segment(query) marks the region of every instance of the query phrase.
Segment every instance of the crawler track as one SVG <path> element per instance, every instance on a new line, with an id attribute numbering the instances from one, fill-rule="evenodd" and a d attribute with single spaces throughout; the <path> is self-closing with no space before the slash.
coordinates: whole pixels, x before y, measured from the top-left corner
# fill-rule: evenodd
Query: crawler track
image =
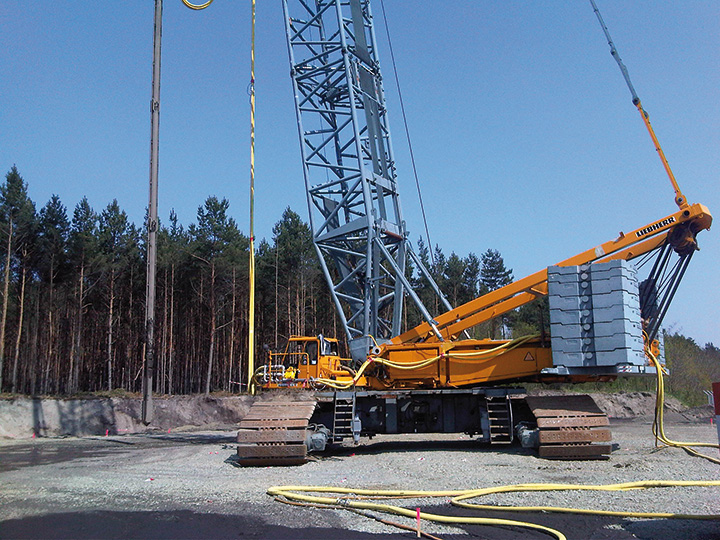
<path id="1" fill-rule="evenodd" d="M 536 418 L 539 431 L 539 457 L 551 459 L 608 459 L 612 449 L 608 418 L 589 395 L 566 395 L 564 396 L 527 396 L 526 401 Z"/>
<path id="2" fill-rule="evenodd" d="M 238 447 L 237 452 L 239 465 L 247 466 L 299 465 L 307 462 L 307 453 L 306 438 L 309 421 L 315 409 L 315 401 L 261 401 L 253 404 L 247 415 L 241 420 L 237 437 Z"/>

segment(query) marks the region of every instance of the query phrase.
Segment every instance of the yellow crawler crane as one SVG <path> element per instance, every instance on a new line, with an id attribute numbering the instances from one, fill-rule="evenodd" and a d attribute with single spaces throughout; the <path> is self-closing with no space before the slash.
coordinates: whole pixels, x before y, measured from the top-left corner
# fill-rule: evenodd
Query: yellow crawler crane
<path id="1" fill-rule="evenodd" d="M 611 450 L 608 420 L 589 396 L 518 397 L 524 389 L 501 386 L 523 382 L 579 382 L 615 379 L 618 375 L 656 373 L 659 383 L 658 400 L 662 399 L 660 324 L 697 245 L 696 235 L 713 223 L 707 207 L 687 204 L 594 1 L 590 1 L 673 188 L 679 211 L 489 293 L 434 318 L 423 312 L 426 322 L 377 343 L 368 328 L 379 328 L 380 311 L 394 302 L 392 328 L 398 328 L 404 295 L 414 296 L 404 276 L 406 258 L 413 258 L 401 214 L 369 0 L 299 2 L 282 0 L 310 216 L 316 250 L 349 339 L 357 337 L 352 359 L 339 357 L 337 338 L 292 336 L 283 352 L 267 354 L 267 362 L 254 371 L 253 384 L 266 391 L 290 390 L 292 398 L 258 400 L 240 425 L 238 455 L 241 465 L 303 464 L 309 451 L 323 451 L 328 443 L 386 433 L 465 432 L 485 442 L 511 443 L 516 434 L 527 444 L 539 447 L 540 456 L 583 459 L 607 456 Z M 462 339 L 469 329 L 545 296 L 550 298 L 550 332 L 507 340 Z M 656 253 L 648 278 L 639 285 L 628 262 Z M 254 5 L 253 1 L 252 133 L 254 142 Z M 313 114 L 321 129 L 303 130 L 303 118 Z M 324 258 L 334 259 L 340 282 L 334 282 Z M 659 441 L 681 446 L 662 435 L 662 405 L 659 401 Z M 208 7 L 213 0 L 200 4 L 182 1 L 196 11 Z M 339 298 L 351 305 L 348 319 Z M 325 147 L 334 149 L 336 159 L 326 157 Z M 363 331 L 356 323 L 365 317 Z M 380 295 L 381 287 L 394 293 Z M 680 257 L 670 265 L 674 252 Z"/>
<path id="2" fill-rule="evenodd" d="M 360 366 L 338 355 L 338 340 L 330 338 L 293 336 L 282 353 L 268 353 L 267 362 L 256 371 L 255 382 L 262 390 L 290 389 L 315 391 L 306 401 L 261 401 L 241 424 L 239 456 L 249 464 L 305 461 L 308 450 L 323 450 L 328 442 L 386 433 L 419 432 L 468 432 L 487 442 L 512 442 L 516 425 L 525 419 L 538 426 L 541 457 L 587 458 L 607 456 L 611 449 L 607 418 L 588 396 L 534 397 L 523 400 L 514 398 L 523 390 L 496 386 L 521 382 L 581 382 L 613 379 L 622 374 L 655 373 L 649 357 L 643 355 L 642 362 L 626 363 L 617 368 L 557 365 L 549 335 L 527 336 L 511 340 L 459 339 L 465 330 L 549 294 L 547 268 L 455 308 L 436 318 L 436 331 L 426 322 L 385 343 L 378 343 Z M 697 248 L 696 234 L 711 227 L 712 216 L 702 204 L 685 205 L 672 214 L 563 261 L 557 267 L 596 265 L 615 260 L 629 261 L 654 252 L 666 260 L 673 251 L 686 263 Z M 658 324 L 657 298 L 643 314 L 643 349 L 659 350 L 659 342 L 648 334 L 649 325 Z M 668 293 L 671 297 L 678 283 L 672 283 Z M 308 412 L 308 400 L 318 400 Z M 651 275 L 644 283 L 659 279 Z M 683 273 L 676 271 L 675 278 L 679 279 Z"/>
<path id="3" fill-rule="evenodd" d="M 656 374 L 661 356 L 660 325 L 697 245 L 696 235 L 711 226 L 712 218 L 706 206 L 688 203 L 671 171 L 652 128 L 594 3 L 594 8 L 674 190 L 678 211 L 457 307 L 450 307 L 434 283 L 430 284 L 448 310 L 432 317 L 405 277 L 406 262 L 412 260 L 429 283 L 432 278 L 410 247 L 398 197 L 396 174 L 369 0 L 299 2 L 282 0 L 309 212 L 315 247 L 350 346 L 352 359 L 339 357 L 337 339 L 292 336 L 284 353 L 268 353 L 267 362 L 254 372 L 254 383 L 284 399 L 258 400 L 240 426 L 238 456 L 241 464 L 302 464 L 309 451 L 322 451 L 329 443 L 388 433 L 467 433 L 486 443 L 511 443 L 517 436 L 525 446 L 537 446 L 542 457 L 581 459 L 606 457 L 611 449 L 607 417 L 588 396 L 523 397 L 525 390 L 514 385 L 523 382 L 577 382 L 611 380 L 619 376 Z M 550 306 L 549 332 L 506 340 L 470 339 L 467 330 L 547 295 Z M 426 321 L 414 328 L 400 331 L 403 301 L 409 296 Z M 642 282 L 637 279 L 635 264 L 652 267 Z"/>

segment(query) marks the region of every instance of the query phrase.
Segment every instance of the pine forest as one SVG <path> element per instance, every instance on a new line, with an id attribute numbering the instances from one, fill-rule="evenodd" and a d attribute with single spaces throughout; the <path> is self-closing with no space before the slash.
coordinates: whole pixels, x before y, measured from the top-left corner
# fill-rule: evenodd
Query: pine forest
<path id="1" fill-rule="evenodd" d="M 0 391 L 14 394 L 63 395 L 116 390 L 141 391 L 144 351 L 146 265 L 145 260 L 145 231 L 132 222 L 114 199 L 101 209 L 92 208 L 85 197 L 69 211 L 55 194 L 39 211 L 28 195 L 28 185 L 13 165 L 0 189 Z M 228 200 L 209 196 L 198 208 L 195 223 L 181 225 L 173 211 L 161 225 L 158 235 L 157 292 L 155 321 L 156 393 L 177 394 L 244 391 L 247 383 L 249 241 L 230 214 Z M 266 348 L 278 350 L 290 335 L 325 335 L 345 338 L 313 249 L 309 226 L 288 207 L 274 226 L 271 239 L 258 242 L 256 250 L 256 363 L 264 358 Z M 480 256 L 445 255 L 438 246 L 431 251 L 420 239 L 416 245 L 419 255 L 454 306 L 512 281 L 512 273 L 497 250 L 488 249 Z M 547 302 L 540 301 L 474 329 L 474 337 L 506 338 L 536 331 L 547 322 Z M 720 352 L 710 343 L 703 349 L 677 333 L 667 342 L 669 364 L 675 344 L 688 371 L 720 367 Z M 426 282 L 410 267 L 407 275 L 432 312 L 442 312 Z M 408 303 L 403 322 L 407 329 L 421 321 Z M 698 400 L 691 391 L 685 401 Z"/>

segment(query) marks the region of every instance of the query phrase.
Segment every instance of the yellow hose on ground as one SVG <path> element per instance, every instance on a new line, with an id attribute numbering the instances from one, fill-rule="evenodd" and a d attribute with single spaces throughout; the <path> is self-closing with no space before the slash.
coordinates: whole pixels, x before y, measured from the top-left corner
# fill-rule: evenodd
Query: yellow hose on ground
<path id="1" fill-rule="evenodd" d="M 297 492 L 314 493 L 325 493 L 368 496 L 380 498 L 386 497 L 401 498 L 413 498 L 444 497 L 462 495 L 464 491 L 422 491 L 358 490 L 318 486 L 275 486 L 268 489 L 267 493 L 281 502 L 285 500 L 296 501 L 308 504 L 321 504 L 333 506 L 342 509 L 362 509 L 398 515 L 413 518 L 417 518 L 417 511 L 393 505 L 365 502 L 348 497 L 325 497 L 306 495 Z M 560 531 L 537 524 L 511 520 L 463 516 L 459 517 L 420 512 L 419 517 L 423 520 L 454 525 L 468 524 L 473 525 L 504 526 L 520 527 L 537 530 L 553 536 L 559 540 L 567 540 Z"/>
<path id="2" fill-rule="evenodd" d="M 657 370 L 657 385 L 655 415 L 652 431 L 657 441 L 669 447 L 673 447 L 680 448 L 692 455 L 703 458 L 716 464 L 720 464 L 720 459 L 701 453 L 691 447 L 703 447 L 716 448 L 720 449 L 720 445 L 711 443 L 674 441 L 670 439 L 665 435 L 664 422 L 664 407 L 665 393 L 664 384 L 663 367 L 653 353 L 648 349 L 646 353 Z"/>
<path id="3" fill-rule="evenodd" d="M 656 519 L 661 518 L 711 520 L 720 520 L 720 515 L 684 514 L 661 512 L 638 512 L 598 510 L 544 506 L 507 506 L 485 505 L 463 502 L 465 500 L 498 493 L 548 491 L 626 491 L 655 488 L 674 487 L 720 487 L 720 481 L 638 481 L 624 483 L 599 485 L 555 484 L 525 484 L 485 488 L 467 492 L 452 499 L 452 504 L 466 508 L 485 510 L 525 511 L 540 512 L 553 512 L 608 516 Z"/>
<path id="4" fill-rule="evenodd" d="M 524 484 L 468 490 L 428 491 L 398 490 L 373 490 L 318 486 L 273 486 L 266 492 L 281 502 L 294 501 L 310 505 L 322 504 L 341 509 L 363 509 L 415 518 L 416 510 L 386 504 L 367 502 L 363 499 L 405 498 L 406 499 L 451 497 L 451 504 L 458 507 L 478 510 L 495 511 L 554 512 L 604 516 L 655 519 L 679 519 L 720 520 L 720 515 L 684 514 L 657 512 L 610 511 L 544 506 L 528 506 L 524 507 L 488 505 L 466 502 L 467 500 L 498 493 L 577 490 L 592 491 L 623 491 L 669 487 L 720 487 L 720 481 L 642 481 L 605 485 L 541 484 Z M 453 525 L 472 525 L 509 526 L 533 529 L 553 536 L 559 540 L 565 540 L 563 533 L 554 529 L 533 523 L 511 520 L 465 516 L 451 516 L 422 512 L 419 517 L 423 520 Z M 343 495 L 339 497 L 331 497 L 312 495 L 307 493 L 316 493 Z"/>

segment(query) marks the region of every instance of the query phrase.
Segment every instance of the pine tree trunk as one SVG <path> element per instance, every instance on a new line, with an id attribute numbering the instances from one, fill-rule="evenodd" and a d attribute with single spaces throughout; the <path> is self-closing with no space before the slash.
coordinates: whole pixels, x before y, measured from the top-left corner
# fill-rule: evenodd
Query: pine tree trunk
<path id="1" fill-rule="evenodd" d="M 82 354 L 83 316 L 84 308 L 84 275 L 85 271 L 84 260 L 84 254 L 81 260 L 79 281 L 78 288 L 79 289 L 78 296 L 77 329 L 75 336 L 75 340 L 73 354 L 73 391 L 79 390 L 79 377 Z"/>
<path id="2" fill-rule="evenodd" d="M 48 365 L 50 365 L 54 375 L 53 378 L 53 387 L 56 394 L 59 389 L 59 366 L 54 357 L 54 318 L 54 256 L 52 256 L 50 263 L 50 281 L 49 294 L 48 317 L 48 332 L 47 359 Z"/>
<path id="3" fill-rule="evenodd" d="M 159 393 L 163 394 L 167 393 L 166 388 L 166 374 L 167 352 L 167 339 L 168 317 L 168 270 L 166 266 L 164 273 L 164 287 L 163 310 L 163 323 L 162 338 L 160 360 L 160 370 L 158 384 L 158 389 Z"/>
<path id="4" fill-rule="evenodd" d="M 190 367 L 190 358 L 195 358 L 195 325 L 188 325 L 185 334 L 183 337 L 184 345 L 184 372 L 181 379 L 183 382 L 183 393 L 190 393 L 189 390 L 194 384 Z M 198 309 L 199 301 L 193 306 L 191 307 L 191 311 L 194 315 L 193 320 L 197 321 L 201 320 L 198 313 Z M 199 299 L 201 299 L 202 295 L 199 295 Z"/>
<path id="5" fill-rule="evenodd" d="M 170 317 L 169 340 L 168 346 L 169 348 L 169 370 L 168 368 L 169 376 L 169 384 L 168 393 L 172 395 L 174 390 L 173 386 L 174 368 L 174 308 L 175 304 L 174 299 L 174 283 L 175 267 L 174 263 L 171 267 L 171 280 L 170 303 Z"/>
<path id="6" fill-rule="evenodd" d="M 230 333 L 228 379 L 228 384 L 229 386 L 232 379 L 232 373 L 234 365 L 235 324 L 236 298 L 236 268 L 233 266 L 232 275 L 232 293 L 231 310 Z M 238 382 L 242 383 L 242 369 L 238 369 Z"/>
<path id="7" fill-rule="evenodd" d="M 76 352 L 74 381 L 76 389 L 79 389 L 80 380 L 79 379 L 80 370 L 83 358 L 82 350 L 83 346 L 83 340 L 84 308 L 85 297 L 84 282 L 84 275 L 85 271 L 84 260 L 81 266 L 80 279 L 80 286 L 79 295 L 80 303 L 78 307 L 78 329 L 76 339 Z"/>
<path id="8" fill-rule="evenodd" d="M 69 363 L 68 376 L 66 386 L 69 394 L 76 392 L 74 380 L 75 373 L 76 337 L 79 330 L 77 326 L 77 317 L 69 313 L 69 301 L 68 303 L 68 311 L 66 318 L 70 325 L 70 339 L 69 343 L 70 347 L 69 356 L 70 365 Z M 73 286 L 73 295 L 77 301 L 78 293 L 77 287 Z"/>
<path id="9" fill-rule="evenodd" d="M 131 265 L 130 269 L 129 292 L 129 299 L 127 317 L 127 321 L 125 325 L 126 330 L 127 342 L 125 345 L 125 365 L 124 370 L 128 372 L 127 381 L 127 387 L 120 385 L 130 391 L 131 389 L 130 385 L 135 383 L 138 377 L 133 378 L 132 373 L 136 371 L 132 361 L 133 357 L 134 341 L 132 319 L 134 303 L 133 287 L 134 273 L 134 266 Z M 142 364 L 137 371 L 138 375 L 142 373 Z M 140 358 L 144 359 L 140 362 L 144 362 L 145 355 L 143 351 Z M 119 330 L 122 331 L 122 325 Z"/>
<path id="10" fill-rule="evenodd" d="M 216 327 L 215 302 L 215 266 L 213 261 L 211 265 L 210 292 L 210 322 L 211 326 L 210 331 L 210 344 L 208 358 L 208 365 L 205 389 L 205 398 L 209 397 L 213 365 Z"/>
<path id="11" fill-rule="evenodd" d="M 25 290 L 27 270 L 26 265 L 23 265 L 21 280 L 20 302 L 19 309 L 19 316 L 17 333 L 15 347 L 13 367 L 12 391 L 14 394 L 17 390 L 17 377 L 21 339 L 22 335 L 24 311 Z"/>
<path id="12" fill-rule="evenodd" d="M 3 294 L 2 315 L 0 322 L 0 392 L 2 391 L 3 385 L 4 362 L 5 352 L 5 340 L 7 317 L 9 289 L 10 271 L 13 231 L 13 223 L 11 218 L 9 224 L 6 260 L 4 272 Z"/>
<path id="13" fill-rule="evenodd" d="M 305 321 L 305 314 L 306 290 L 305 273 L 301 268 L 300 282 L 300 286 L 297 310 L 298 314 L 299 331 L 300 335 L 307 335 Z"/>
<path id="14" fill-rule="evenodd" d="M 42 375 L 38 371 L 38 353 L 39 345 L 38 347 L 40 320 L 40 296 L 36 294 L 35 311 L 35 326 L 31 343 L 30 352 L 30 356 L 33 367 L 33 376 L 31 386 L 31 395 L 36 395 L 36 391 L 38 387 L 42 388 L 42 379 L 38 382 L 38 376 Z"/>
<path id="15" fill-rule="evenodd" d="M 69 362 L 65 387 L 67 389 L 67 393 L 72 394 L 76 392 L 74 381 L 74 377 L 75 371 L 74 367 L 75 363 L 75 347 L 77 328 L 77 323 L 71 303 L 67 297 L 66 300 L 66 308 L 65 319 L 70 328 L 70 333 L 68 342 L 66 344 L 69 348 L 68 354 Z M 75 297 L 77 296 L 77 292 L 73 288 Z"/>
<path id="16" fill-rule="evenodd" d="M 49 391 L 51 381 L 50 376 L 50 363 L 46 361 L 44 370 L 42 389 L 43 387 L 43 394 L 46 395 L 50 393 L 50 389 Z"/>
<path id="17" fill-rule="evenodd" d="M 300 314 L 300 288 L 296 288 L 295 295 L 295 328 L 299 335 L 304 335 L 303 329 L 301 325 Z"/>
<path id="18" fill-rule="evenodd" d="M 407 315 L 407 300 L 405 296 L 403 296 L 402 305 L 403 303 L 403 326 L 400 333 L 404 333 L 408 328 Z"/>
<path id="19" fill-rule="evenodd" d="M 317 295 L 316 295 L 313 287 L 311 285 L 310 297 L 311 309 L 312 313 L 313 335 L 317 333 L 318 326 L 317 315 Z"/>
<path id="20" fill-rule="evenodd" d="M 287 335 L 288 340 L 293 333 L 292 328 L 291 309 L 290 292 L 290 288 L 288 285 L 287 290 L 287 329 Z"/>
<path id="21" fill-rule="evenodd" d="M 115 297 L 114 292 L 115 276 L 115 272 L 113 268 L 110 278 L 109 303 L 107 326 L 107 362 L 108 376 L 107 380 L 108 386 L 108 391 L 112 390 L 112 376 L 113 364 L 112 360 L 113 356 L 113 327 L 114 305 Z"/>

